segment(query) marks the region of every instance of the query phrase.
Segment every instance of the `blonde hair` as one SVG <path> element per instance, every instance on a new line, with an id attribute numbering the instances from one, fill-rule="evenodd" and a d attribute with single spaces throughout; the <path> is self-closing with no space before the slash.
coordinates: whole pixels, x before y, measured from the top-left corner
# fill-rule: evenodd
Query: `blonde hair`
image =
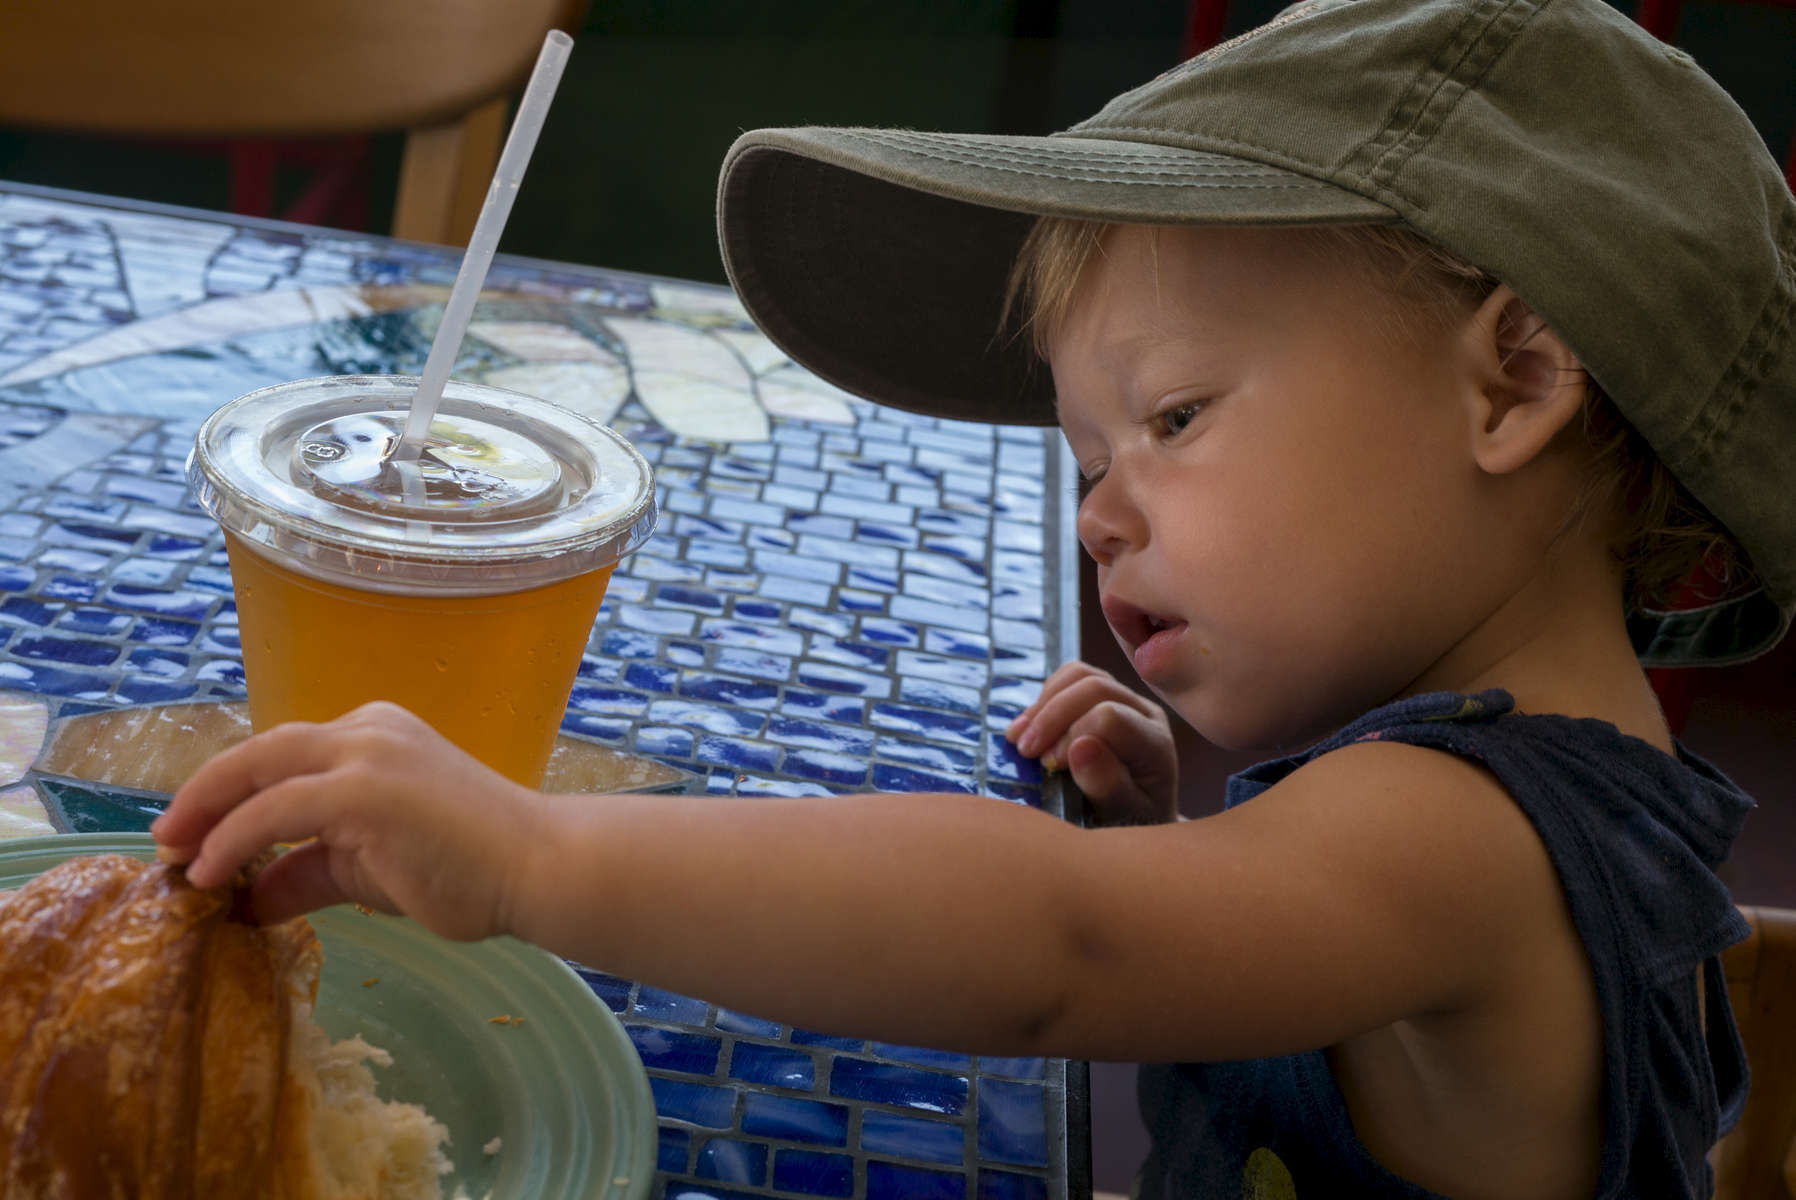
<path id="1" fill-rule="evenodd" d="M 1591 460 L 1590 476 L 1561 528 L 1567 532 L 1605 504 L 1618 510 L 1619 524 L 1610 548 L 1624 574 L 1624 594 L 1629 610 L 1664 609 L 1688 601 L 1682 590 L 1694 580 L 1720 592 L 1695 597 L 1704 602 L 1747 590 L 1757 582 L 1745 552 L 1720 523 L 1681 484 L 1595 381 L 1586 374 L 1582 425 Z M 1366 269 L 1400 301 L 1395 316 L 1404 326 L 1416 319 L 1448 326 L 1490 295 L 1500 282 L 1481 269 L 1408 230 L 1396 226 L 1350 225 L 1294 230 L 1312 240 L 1319 253 L 1341 255 Z M 1112 225 L 1103 222 L 1051 217 L 1039 219 L 1022 244 L 1005 293 L 1003 329 L 1016 317 L 1042 359 L 1071 306 L 1081 277 Z"/>

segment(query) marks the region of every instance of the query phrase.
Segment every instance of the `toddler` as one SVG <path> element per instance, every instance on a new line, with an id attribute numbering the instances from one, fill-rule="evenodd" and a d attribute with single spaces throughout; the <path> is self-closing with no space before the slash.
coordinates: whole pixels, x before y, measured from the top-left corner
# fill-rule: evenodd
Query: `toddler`
<path id="1" fill-rule="evenodd" d="M 266 919 L 350 899 L 408 915 L 450 938 L 510 933 L 605 969 L 808 1028 L 975 1052 L 1138 1061 L 1152 1148 L 1137 1185 L 1142 1197 L 1677 1197 L 1709 1194 L 1708 1150 L 1744 1102 L 1745 1072 L 1716 957 L 1746 929 L 1715 873 L 1751 801 L 1671 739 L 1641 665 L 1737 661 L 1775 645 L 1796 601 L 1796 492 L 1784 480 L 1796 436 L 1796 205 L 1748 121 L 1696 67 L 1597 0 L 1318 0 L 1174 69 L 1063 134 L 1037 139 L 846 129 L 761 130 L 741 137 L 723 167 L 719 230 L 732 281 L 766 334 L 828 380 L 888 404 L 970 419 L 1060 424 L 1084 480 L 1077 534 L 1096 563 L 1104 613 L 1143 681 L 1209 740 L 1274 756 L 1232 780 L 1222 814 L 1175 822 L 1176 763 L 1164 710 L 1092 667 L 1063 666 L 1009 731 L 1022 751 L 1066 766 L 1102 820 L 1089 830 L 983 797 L 921 795 L 786 799 L 543 796 L 506 782 L 388 704 L 258 735 L 196 772 L 154 830 L 199 886 L 216 884 L 273 841 L 303 842 L 260 875 L 252 899 Z"/>

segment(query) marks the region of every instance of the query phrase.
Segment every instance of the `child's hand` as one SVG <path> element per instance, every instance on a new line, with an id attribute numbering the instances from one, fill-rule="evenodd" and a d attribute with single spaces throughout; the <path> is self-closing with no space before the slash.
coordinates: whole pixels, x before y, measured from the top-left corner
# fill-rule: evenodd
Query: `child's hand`
<path id="1" fill-rule="evenodd" d="M 1050 771 L 1064 766 L 1092 804 L 1099 822 L 1109 824 L 1169 822 L 1177 818 L 1177 755 L 1168 719 L 1160 706 L 1097 668 L 1079 661 L 1063 665 L 1044 683 L 1040 697 L 1012 722 L 1005 732 L 1023 755 L 1038 756 Z"/>
<path id="2" fill-rule="evenodd" d="M 410 916 L 442 936 L 470 941 L 505 931 L 509 902 L 540 796 L 498 775 L 444 739 L 422 720 L 392 704 L 374 702 L 326 724 L 288 723 L 253 737 L 206 762 L 182 787 L 152 829 L 165 861 L 186 862 L 189 880 L 199 888 L 223 884 L 262 850 L 276 843 L 306 843 L 281 856 L 257 877 L 250 896 L 257 919 L 271 922 L 344 901 Z"/>

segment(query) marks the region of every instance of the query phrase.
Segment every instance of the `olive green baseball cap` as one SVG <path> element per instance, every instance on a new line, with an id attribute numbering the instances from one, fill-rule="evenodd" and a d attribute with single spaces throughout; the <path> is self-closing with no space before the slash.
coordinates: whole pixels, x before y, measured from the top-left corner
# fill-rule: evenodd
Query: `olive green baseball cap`
<path id="1" fill-rule="evenodd" d="M 1633 614 L 1637 650 L 1648 665 L 1737 662 L 1770 648 L 1789 627 L 1796 589 L 1796 201 L 1748 117 L 1688 55 L 1653 38 L 1601 0 L 1312 0 L 1114 99 L 1092 118 L 1050 137 L 1020 137 L 829 127 L 761 129 L 739 137 L 722 165 L 718 218 L 724 266 L 761 330 L 799 362 L 850 392 L 913 411 L 985 422 L 1053 424 L 1052 385 L 1027 336 L 1001 325 L 1010 270 L 1026 233 L 1041 215 L 1160 224 L 1291 226 L 1388 222 L 1417 232 L 1505 281 L 1563 337 L 1667 466 L 1748 550 L 1764 589 L 1692 612 Z"/>

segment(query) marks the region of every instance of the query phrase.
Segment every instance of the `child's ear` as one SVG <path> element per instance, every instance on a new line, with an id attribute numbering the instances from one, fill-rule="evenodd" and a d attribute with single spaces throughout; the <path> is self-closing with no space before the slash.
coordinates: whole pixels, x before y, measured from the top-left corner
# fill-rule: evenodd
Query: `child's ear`
<path id="1" fill-rule="evenodd" d="M 1475 458 L 1482 469 L 1491 474 L 1508 474 L 1531 462 L 1581 413 L 1588 388 L 1588 376 L 1576 356 L 1537 314 L 1506 285 L 1499 285 L 1478 309 L 1471 326 L 1484 385 L 1474 403 L 1472 432 Z"/>

